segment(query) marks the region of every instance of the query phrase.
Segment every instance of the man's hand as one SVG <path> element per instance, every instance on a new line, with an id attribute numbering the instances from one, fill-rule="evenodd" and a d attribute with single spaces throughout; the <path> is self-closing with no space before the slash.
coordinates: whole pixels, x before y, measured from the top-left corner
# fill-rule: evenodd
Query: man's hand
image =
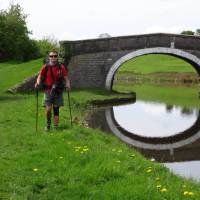
<path id="1" fill-rule="evenodd" d="M 67 80 L 66 83 L 66 90 L 71 90 L 71 85 L 69 80 Z"/>
<path id="2" fill-rule="evenodd" d="M 41 81 L 41 77 L 40 74 L 39 74 L 36 80 L 35 84 L 35 88 L 38 89 Z"/>
<path id="3" fill-rule="evenodd" d="M 39 85 L 36 81 L 35 86 L 35 88 L 38 89 L 39 87 Z"/>

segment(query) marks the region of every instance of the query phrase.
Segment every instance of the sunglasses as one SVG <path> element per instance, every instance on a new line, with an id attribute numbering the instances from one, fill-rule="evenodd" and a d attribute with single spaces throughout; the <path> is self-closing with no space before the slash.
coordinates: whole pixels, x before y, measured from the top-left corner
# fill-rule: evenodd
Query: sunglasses
<path id="1" fill-rule="evenodd" d="M 54 58 L 52 57 L 56 58 L 59 56 L 57 55 L 49 55 L 49 57 Z"/>

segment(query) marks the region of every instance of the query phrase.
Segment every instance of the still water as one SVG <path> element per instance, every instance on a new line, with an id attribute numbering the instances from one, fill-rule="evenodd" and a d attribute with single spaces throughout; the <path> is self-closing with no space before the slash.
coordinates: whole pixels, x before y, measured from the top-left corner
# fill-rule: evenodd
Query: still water
<path id="1" fill-rule="evenodd" d="M 193 125 L 197 119 L 198 115 L 198 109 L 190 109 L 189 113 L 184 113 L 182 107 L 178 106 L 168 106 L 163 103 L 147 102 L 139 100 L 135 103 L 121 106 L 113 106 L 114 115 L 115 119 L 120 126 L 126 130 L 130 132 L 135 133 L 141 136 L 148 137 L 164 137 L 171 136 L 175 134 L 185 130 Z"/>
<path id="2" fill-rule="evenodd" d="M 200 182 L 200 124 L 199 99 L 195 96 L 193 92 L 188 92 L 191 88 L 187 88 L 187 92 L 179 96 L 176 92 L 165 96 L 172 96 L 171 100 L 166 99 L 167 104 L 162 96 L 159 99 L 159 95 L 154 99 L 150 100 L 144 96 L 140 98 L 140 91 L 138 91 L 138 97 L 135 102 L 130 104 L 107 107 L 103 109 L 98 109 L 94 112 L 89 114 L 88 121 L 89 126 L 102 129 L 104 131 L 113 133 L 124 142 L 132 146 L 143 154 L 147 159 L 155 159 L 155 161 L 162 163 L 174 173 L 186 178 L 191 178 Z M 189 95 L 186 100 L 180 101 L 181 98 L 186 98 L 185 95 Z"/>

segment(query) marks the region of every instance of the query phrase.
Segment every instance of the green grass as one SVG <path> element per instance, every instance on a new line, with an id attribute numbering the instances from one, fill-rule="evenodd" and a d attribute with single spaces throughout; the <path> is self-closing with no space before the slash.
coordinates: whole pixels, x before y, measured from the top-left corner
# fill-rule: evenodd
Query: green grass
<path id="1" fill-rule="evenodd" d="M 44 115 L 43 108 L 39 109 L 39 131 L 35 133 L 35 106 L 36 100 L 34 95 L 8 95 L 3 92 L 11 86 L 23 80 L 26 76 L 38 71 L 39 60 L 33 61 L 28 64 L 14 65 L 18 73 L 14 72 L 12 67 L 6 64 L 1 64 L 1 81 L 5 81 L 0 86 L 0 189 L 0 199 L 7 200 L 56 200 L 67 199 L 71 200 L 75 199 L 116 199 L 151 200 L 200 199 L 200 188 L 198 184 L 190 180 L 185 180 L 173 175 L 163 166 L 147 160 L 136 151 L 124 144 L 111 134 L 106 134 L 98 130 L 94 130 L 80 124 L 75 124 L 70 128 L 69 111 L 67 105 L 61 110 L 60 129 L 49 133 L 45 134 L 43 130 L 44 122 Z M 72 106 L 73 117 L 83 118 L 80 115 L 84 114 L 87 101 L 95 99 L 103 99 L 112 97 L 108 92 L 101 90 L 77 90 L 71 92 Z M 194 196 L 184 196 L 182 191 L 190 191 L 194 192 Z M 162 185 L 162 188 L 166 188 L 167 192 L 161 192 L 157 185 Z M 39 96 L 39 102 L 42 102 L 42 93 Z M 10 82 L 9 74 L 13 81 Z M 146 171 L 151 167 L 149 173 Z M 159 177 L 159 181 L 155 179 Z"/>
<path id="2" fill-rule="evenodd" d="M 0 63 L 0 92 L 6 91 L 6 90 L 30 76 L 37 73 L 41 67 L 42 63 L 42 59 L 39 59 L 31 61 L 25 63 L 21 63 L 21 64 L 9 62 L 5 63 Z"/>
<path id="3" fill-rule="evenodd" d="M 178 73 L 187 72 L 192 72 L 196 73 L 195 69 L 188 63 L 184 61 L 183 60 L 172 56 L 157 54 L 153 54 L 151 55 L 147 55 L 135 58 L 128 61 L 121 66 L 117 72 L 121 73 L 126 72 L 133 73 L 146 74 L 158 72 L 165 72 L 163 73 L 170 72 L 180 72 Z"/>
<path id="4" fill-rule="evenodd" d="M 190 87 L 184 86 L 167 86 L 161 85 L 141 84 L 131 84 L 133 85 L 122 83 L 116 83 L 113 87 L 114 90 L 121 92 L 135 92 L 136 94 L 136 99 L 140 100 L 157 102 L 164 103 L 168 105 L 174 105 L 186 107 L 193 107 L 200 108 L 199 97 L 198 99 L 199 93 L 199 87 L 197 86 Z"/>

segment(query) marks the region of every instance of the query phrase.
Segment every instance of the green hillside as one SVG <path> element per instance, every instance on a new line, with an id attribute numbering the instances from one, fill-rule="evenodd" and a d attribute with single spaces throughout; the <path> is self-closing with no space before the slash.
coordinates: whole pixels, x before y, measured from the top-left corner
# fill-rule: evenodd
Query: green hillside
<path id="1" fill-rule="evenodd" d="M 28 77 L 38 72 L 42 65 L 42 59 L 39 59 L 35 60 L 19 64 L 10 62 L 4 63 L 0 63 L 0 93 L 8 89 L 14 85 L 21 82 Z"/>
<path id="2" fill-rule="evenodd" d="M 41 105 L 43 94 L 39 93 L 39 131 L 35 133 L 36 99 L 34 94 L 24 95 L 19 94 L 15 95 L 6 94 L 5 91 L 15 84 L 19 83 L 27 77 L 37 72 L 41 65 L 42 59 L 33 61 L 20 64 L 4 63 L 0 64 L 0 199 L 3 200 L 66 200 L 91 199 L 100 200 L 104 199 L 141 200 L 153 199 L 154 200 L 164 200 L 200 199 L 200 189 L 199 184 L 190 180 L 183 179 L 172 174 L 163 166 L 154 162 L 147 160 L 135 150 L 122 142 L 113 135 L 104 133 L 99 130 L 95 130 L 90 128 L 84 123 L 83 118 L 89 108 L 87 104 L 88 100 L 113 98 L 114 95 L 103 90 L 75 90 L 71 92 L 71 104 L 73 117 L 77 117 L 80 121 L 73 124 L 73 128 L 70 125 L 68 104 L 61 110 L 60 127 L 58 131 L 52 131 L 47 134 L 43 131 L 44 123 L 44 111 Z M 65 100 L 67 100 L 67 94 L 65 94 Z"/>

